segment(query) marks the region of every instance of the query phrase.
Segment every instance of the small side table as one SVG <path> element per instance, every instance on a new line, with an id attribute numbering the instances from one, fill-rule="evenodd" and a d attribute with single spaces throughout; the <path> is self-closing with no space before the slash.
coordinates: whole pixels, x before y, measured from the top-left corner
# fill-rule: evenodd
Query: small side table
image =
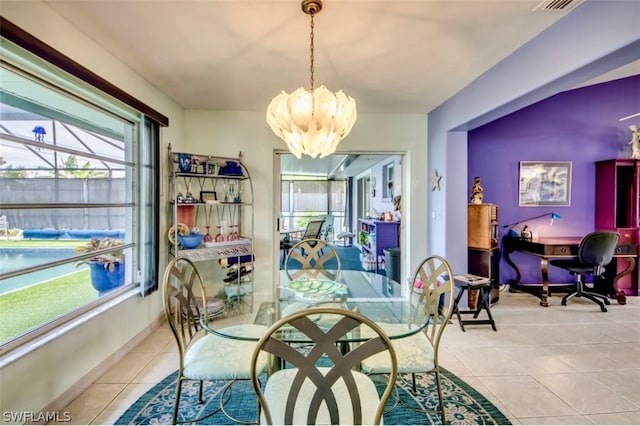
<path id="1" fill-rule="evenodd" d="M 454 275 L 454 281 L 457 292 L 454 305 L 454 310 L 458 319 L 461 328 L 464 333 L 464 325 L 491 325 L 493 330 L 497 331 L 495 323 L 490 310 L 490 301 L 491 281 L 489 278 L 468 274 L 462 274 L 458 275 Z M 475 310 L 460 310 L 459 303 L 465 291 L 469 292 L 471 290 L 479 290 L 479 295 Z M 486 311 L 488 319 L 478 319 L 482 310 Z M 463 319 L 461 315 L 472 315 L 472 319 Z"/>
<path id="2" fill-rule="evenodd" d="M 356 235 L 350 232 L 343 232 L 338 234 L 336 238 L 338 239 L 342 239 L 343 241 L 343 246 L 346 247 L 352 246 L 352 241 L 355 236 Z"/>

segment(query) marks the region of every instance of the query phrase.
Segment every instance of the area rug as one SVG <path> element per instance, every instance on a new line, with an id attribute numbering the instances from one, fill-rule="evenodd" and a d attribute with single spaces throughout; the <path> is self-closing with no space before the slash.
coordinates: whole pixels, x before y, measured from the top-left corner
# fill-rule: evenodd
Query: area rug
<path id="1" fill-rule="evenodd" d="M 448 424 L 481 425 L 498 424 L 502 425 L 511 424 L 507 418 L 493 405 L 475 390 L 450 372 L 442 370 L 443 386 Z M 428 425 L 441 423 L 438 414 L 426 413 L 418 410 L 432 411 L 439 405 L 433 375 L 417 376 L 418 392 L 414 395 L 411 388 L 411 375 L 400 376 L 396 385 L 401 402 L 395 409 L 384 415 L 384 425 Z M 140 398 L 119 418 L 115 424 L 171 424 L 171 420 L 177 373 L 174 372 Z M 178 421 L 191 418 L 196 418 L 219 409 L 219 399 L 223 383 L 217 382 L 205 382 L 204 394 L 205 404 L 198 404 L 198 382 L 186 382 L 183 387 Z M 256 397 L 251 385 L 247 380 L 233 384 L 232 398 L 225 407 L 231 416 L 243 420 L 251 420 L 256 418 Z M 233 422 L 222 413 L 218 412 L 198 424 L 232 424 Z"/>

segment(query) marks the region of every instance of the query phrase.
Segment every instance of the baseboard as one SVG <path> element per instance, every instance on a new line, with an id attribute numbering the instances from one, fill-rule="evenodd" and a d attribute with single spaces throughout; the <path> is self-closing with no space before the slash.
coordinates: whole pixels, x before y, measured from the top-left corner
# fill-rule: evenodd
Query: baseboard
<path id="1" fill-rule="evenodd" d="M 61 412 L 68 405 L 85 391 L 95 382 L 118 363 L 121 360 L 133 349 L 149 336 L 166 321 L 164 314 L 162 314 L 154 321 L 100 364 L 93 369 L 73 385 L 66 391 L 42 409 L 41 412 L 46 413 Z M 43 423 L 32 423 L 35 424 L 45 424 Z"/>

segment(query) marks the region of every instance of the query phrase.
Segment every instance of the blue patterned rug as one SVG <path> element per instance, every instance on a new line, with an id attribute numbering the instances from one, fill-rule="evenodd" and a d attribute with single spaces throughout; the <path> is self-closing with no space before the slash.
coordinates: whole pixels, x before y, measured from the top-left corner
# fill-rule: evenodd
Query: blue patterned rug
<path id="1" fill-rule="evenodd" d="M 447 423 L 468 425 L 511 424 L 507 418 L 490 402 L 466 383 L 448 371 L 443 370 L 443 387 L 447 417 Z M 417 376 L 418 392 L 414 395 L 411 388 L 411 376 L 407 375 L 399 378 L 396 386 L 399 392 L 401 403 L 390 412 L 384 415 L 384 425 L 423 425 L 440 424 L 439 415 L 416 411 L 416 409 L 433 410 L 438 406 L 438 400 L 433 375 Z M 116 424 L 170 424 L 171 420 L 177 373 L 173 373 L 142 396 L 117 420 Z M 183 386 L 179 419 L 202 417 L 202 413 L 209 413 L 219 408 L 219 396 L 223 384 L 218 382 L 206 382 L 204 393 L 206 402 L 202 405 L 198 404 L 198 382 L 186 382 Z M 227 406 L 228 413 L 237 419 L 256 419 L 256 397 L 250 382 L 244 381 L 234 384 L 232 397 Z M 223 413 L 218 412 L 199 424 L 228 424 L 232 423 Z"/>

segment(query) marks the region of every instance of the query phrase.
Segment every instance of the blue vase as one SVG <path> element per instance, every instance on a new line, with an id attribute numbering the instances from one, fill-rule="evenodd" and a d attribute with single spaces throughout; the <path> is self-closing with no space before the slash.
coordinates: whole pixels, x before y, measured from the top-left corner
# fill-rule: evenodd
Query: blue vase
<path id="1" fill-rule="evenodd" d="M 105 268 L 104 263 L 96 262 L 89 262 L 91 281 L 94 288 L 98 291 L 100 296 L 110 291 L 123 285 L 125 276 L 125 267 L 124 263 L 114 263 L 115 269 L 111 272 Z"/>
<path id="2" fill-rule="evenodd" d="M 190 173 L 192 168 L 192 156 L 189 154 L 183 153 L 179 153 L 178 155 L 178 159 L 179 171 L 185 173 Z"/>

